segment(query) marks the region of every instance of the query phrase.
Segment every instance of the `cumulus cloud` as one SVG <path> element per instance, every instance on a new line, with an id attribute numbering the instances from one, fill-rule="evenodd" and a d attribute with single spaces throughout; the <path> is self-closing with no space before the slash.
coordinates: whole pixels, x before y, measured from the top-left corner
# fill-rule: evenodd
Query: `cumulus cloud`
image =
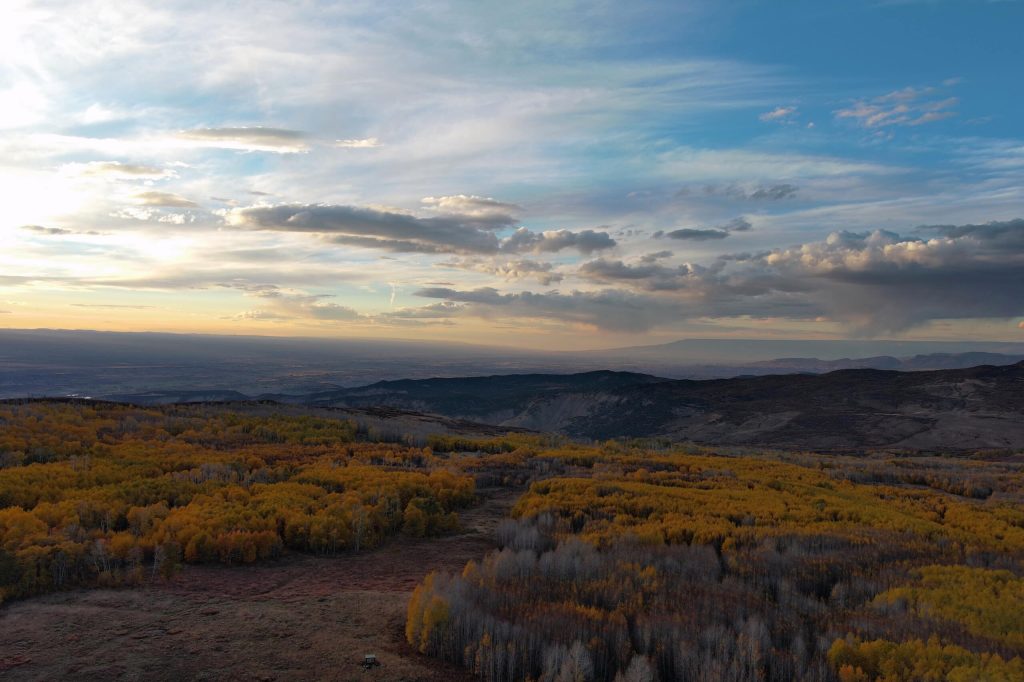
<path id="1" fill-rule="evenodd" d="M 953 109 L 959 102 L 958 98 L 937 96 L 937 88 L 930 87 L 920 88 L 908 87 L 872 99 L 855 101 L 850 106 L 834 111 L 836 118 L 853 120 L 859 126 L 870 129 L 876 129 L 894 126 L 916 126 L 953 117 L 957 113 Z"/>
<path id="2" fill-rule="evenodd" d="M 199 208 L 198 204 L 186 198 L 176 194 L 168 192 L 156 191 L 147 191 L 135 194 L 133 198 L 137 200 L 140 204 L 146 206 L 165 207 L 188 208 Z"/>
<path id="3" fill-rule="evenodd" d="M 125 207 L 111 213 L 111 217 L 132 220 L 179 225 L 196 222 L 196 216 L 191 214 L 161 211 L 159 206 L 144 206 L 137 207 Z"/>
<path id="4" fill-rule="evenodd" d="M 304 132 L 293 130 L 257 126 L 255 127 L 233 127 L 201 128 L 182 131 L 178 133 L 178 138 L 203 146 L 244 151 L 258 151 L 278 153 L 298 153 L 308 151 L 309 146 Z"/>
<path id="5" fill-rule="evenodd" d="M 699 270 L 694 266 L 685 264 L 673 267 L 661 265 L 655 262 L 641 260 L 635 264 L 628 264 L 620 260 L 599 259 L 582 264 L 576 273 L 585 279 L 596 282 L 615 284 L 624 284 L 649 291 L 677 291 L 701 284 L 700 280 L 695 277 Z"/>
<path id="6" fill-rule="evenodd" d="M 401 252 L 478 254 L 536 252 L 553 252 L 572 247 L 584 253 L 614 246 L 615 242 L 607 233 L 588 230 L 577 232 L 562 230 L 537 233 L 521 227 L 505 240 L 499 239 L 495 232 L 515 225 L 515 218 L 506 213 L 480 209 L 470 213 L 446 213 L 426 218 L 391 210 L 337 205 L 281 205 L 237 208 L 224 213 L 227 224 L 245 229 L 319 233 L 336 243 Z M 477 198 L 467 197 L 454 203 L 481 203 Z"/>
<path id="7" fill-rule="evenodd" d="M 588 254 L 614 247 L 617 242 L 606 232 L 600 232 L 590 229 L 574 232 L 567 230 L 555 230 L 536 233 L 524 228 L 519 228 L 513 235 L 503 241 L 501 247 L 502 251 L 517 252 L 531 251 L 537 253 L 550 253 L 569 248 L 575 249 L 584 254 Z"/>
<path id="8" fill-rule="evenodd" d="M 809 297 L 825 314 L 866 332 L 900 331 L 935 319 L 1012 318 L 1024 313 L 1024 219 L 979 225 L 925 227 L 921 231 L 936 234 L 927 238 L 909 237 L 882 230 L 866 233 L 834 232 L 827 240 L 775 251 L 746 263 L 749 272 L 740 273 L 750 281 L 759 276 L 766 287 L 805 286 Z"/>
<path id="9" fill-rule="evenodd" d="M 554 269 L 554 265 L 549 262 L 544 262 L 528 259 L 502 260 L 486 260 L 470 258 L 441 262 L 439 266 L 479 272 L 494 275 L 509 280 L 516 280 L 532 278 L 545 286 L 560 282 L 564 279 L 564 275 Z"/>
<path id="10" fill-rule="evenodd" d="M 835 232 L 825 240 L 733 259 L 721 259 L 722 266 L 700 273 L 699 289 L 707 302 L 749 301 L 751 310 L 771 311 L 781 295 L 789 307 L 795 298 L 820 314 L 844 323 L 853 330 L 869 333 L 901 331 L 933 320 L 976 318 L 1013 318 L 1024 314 L 1024 219 L 958 226 L 924 226 L 915 231 L 923 236 L 906 236 L 883 230 L 862 233 Z"/>
<path id="11" fill-rule="evenodd" d="M 441 213 L 459 215 L 466 215 L 478 217 L 487 216 L 511 217 L 522 210 L 520 206 L 491 198 L 472 195 L 451 195 L 453 196 L 426 197 L 421 200 L 422 204 Z"/>

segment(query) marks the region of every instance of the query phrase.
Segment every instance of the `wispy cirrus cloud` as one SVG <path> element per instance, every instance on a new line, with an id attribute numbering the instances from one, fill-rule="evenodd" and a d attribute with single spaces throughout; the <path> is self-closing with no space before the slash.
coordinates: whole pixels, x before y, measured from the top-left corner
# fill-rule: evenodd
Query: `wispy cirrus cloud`
<path id="1" fill-rule="evenodd" d="M 850 106 L 839 109 L 833 112 L 837 119 L 850 119 L 863 128 L 874 129 L 896 126 L 917 126 L 946 119 L 957 115 L 955 108 L 959 103 L 959 99 L 951 96 L 943 96 L 937 87 L 907 87 L 874 98 L 854 101 Z"/>
<path id="2" fill-rule="evenodd" d="M 758 116 L 759 120 L 767 122 L 774 122 L 785 123 L 792 122 L 797 114 L 798 110 L 796 106 L 778 106 L 771 110 L 764 112 Z"/>
<path id="3" fill-rule="evenodd" d="M 50 227 L 35 225 L 25 225 L 20 228 L 36 234 L 47 236 L 67 236 L 74 235 L 97 236 L 101 236 L 102 233 L 92 230 L 81 232 L 65 228 Z"/>
<path id="4" fill-rule="evenodd" d="M 198 208 L 200 204 L 174 193 L 159 191 L 146 191 L 133 195 L 133 198 L 140 204 L 144 206 L 169 207 L 172 208 Z"/>
<path id="5" fill-rule="evenodd" d="M 678 199 L 694 196 L 719 197 L 741 201 L 761 202 L 778 201 L 794 198 L 799 189 L 796 185 L 790 183 L 756 184 L 749 186 L 743 186 L 734 183 L 723 185 L 708 184 L 701 187 L 683 187 L 676 191 L 675 195 Z"/>
<path id="6" fill-rule="evenodd" d="M 115 304 L 98 304 L 76 303 L 71 303 L 71 307 L 87 308 L 108 309 L 119 310 L 117 309 L 130 310 L 145 310 L 155 308 L 155 306 L 147 305 Z"/>
<path id="7" fill-rule="evenodd" d="M 177 136 L 184 140 L 206 146 L 243 151 L 258 151 L 280 153 L 299 153 L 309 151 L 309 145 L 306 134 L 300 131 L 278 128 L 255 126 L 251 127 L 235 127 L 199 128 L 181 131 Z"/>
<path id="8" fill-rule="evenodd" d="M 62 171 L 70 173 L 119 180 L 132 180 L 136 181 L 165 179 L 174 177 L 177 173 L 172 169 L 141 164 L 125 163 L 114 161 L 95 161 L 86 163 L 74 163 L 63 166 Z"/>
<path id="9" fill-rule="evenodd" d="M 368 138 L 357 138 L 339 139 L 334 141 L 334 146 L 339 148 L 352 149 L 369 149 L 382 146 L 377 137 L 370 137 Z"/>
<path id="10" fill-rule="evenodd" d="M 683 307 L 678 301 L 644 296 L 623 291 L 611 290 L 592 292 L 584 291 L 532 293 L 528 292 L 502 293 L 495 288 L 484 287 L 472 290 L 458 290 L 447 288 L 427 288 L 417 291 L 415 295 L 428 298 L 444 299 L 446 306 L 443 310 L 450 316 L 462 316 L 548 319 L 613 331 L 648 330 L 663 324 L 667 317 L 678 316 Z"/>

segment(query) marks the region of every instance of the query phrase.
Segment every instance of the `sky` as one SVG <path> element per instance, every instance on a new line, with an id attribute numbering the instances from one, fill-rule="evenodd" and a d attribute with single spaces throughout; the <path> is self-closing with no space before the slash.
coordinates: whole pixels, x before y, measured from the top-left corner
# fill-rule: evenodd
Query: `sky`
<path id="1" fill-rule="evenodd" d="M 539 349 L 600 348 L 694 338 L 886 338 L 1024 341 L 1024 42 L 1024 2 L 969 0 L 830 0 L 421 2 L 5 0 L 0 9 L 0 327 L 448 340 Z"/>

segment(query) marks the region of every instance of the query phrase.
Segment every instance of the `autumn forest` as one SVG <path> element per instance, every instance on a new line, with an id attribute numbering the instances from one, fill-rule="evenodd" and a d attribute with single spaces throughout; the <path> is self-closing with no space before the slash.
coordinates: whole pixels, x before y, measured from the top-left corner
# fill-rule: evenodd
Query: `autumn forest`
<path id="1" fill-rule="evenodd" d="M 327 556 L 341 562 L 397 543 L 433 541 L 464 532 L 460 519 L 497 494 L 515 494 L 510 512 L 493 533 L 492 548 L 456 571 L 426 572 L 408 598 L 404 635 L 410 649 L 488 681 L 537 680 L 950 681 L 1024 680 L 1024 467 L 1011 453 L 918 457 L 899 453 L 819 454 L 705 447 L 654 440 L 581 443 L 563 437 L 521 433 L 495 437 L 380 433 L 341 415 L 290 413 L 259 404 L 138 407 L 99 402 L 9 401 L 0 405 L 0 601 L 12 604 L 59 591 L 134 587 L 177 581 L 195 566 L 276 563 L 296 554 Z"/>

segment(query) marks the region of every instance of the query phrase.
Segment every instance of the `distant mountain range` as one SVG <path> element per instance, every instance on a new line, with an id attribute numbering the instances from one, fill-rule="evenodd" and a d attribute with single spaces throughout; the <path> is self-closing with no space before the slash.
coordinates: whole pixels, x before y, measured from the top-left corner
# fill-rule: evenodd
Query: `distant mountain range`
<path id="1" fill-rule="evenodd" d="M 428 413 L 499 426 L 563 433 L 577 438 L 657 437 L 719 445 L 801 448 L 816 450 L 900 449 L 930 451 L 961 451 L 979 449 L 1024 449 L 1024 361 L 1010 365 L 909 372 L 869 369 L 844 369 L 823 374 L 796 374 L 709 380 L 671 380 L 640 373 L 601 371 L 567 375 L 532 374 L 440 379 L 384 381 L 362 387 L 331 390 L 299 396 L 275 394 L 261 395 L 260 399 L 315 407 L 358 408 L 377 406 Z M 238 399 L 239 394 L 194 393 L 110 396 L 117 399 L 135 402 Z"/>
<path id="2" fill-rule="evenodd" d="M 890 356 L 878 356 L 862 358 L 844 358 L 833 360 L 823 360 L 816 358 L 782 358 L 751 363 L 750 369 L 781 370 L 814 373 L 822 373 L 845 369 L 879 369 L 903 371 L 921 371 L 943 369 L 961 369 L 983 365 L 1006 365 L 1024 361 L 1024 354 L 1016 354 L 1012 355 L 986 352 L 964 352 L 960 353 L 938 353 L 922 354 L 901 358 Z"/>
<path id="3" fill-rule="evenodd" d="M 344 388 L 365 386 L 381 380 L 421 379 L 501 374 L 567 374 L 607 369 L 654 375 L 670 379 L 705 379 L 768 374 L 819 373 L 848 368 L 908 370 L 954 369 L 985 364 L 1007 365 L 1024 359 L 1024 343 L 903 341 L 688 339 L 660 345 L 595 351 L 547 352 L 393 339 L 331 339 L 43 330 L 0 330 L 0 398 L 34 396 L 94 396 L 149 394 L 159 401 L 159 394 L 279 394 L 303 395 Z"/>
<path id="4" fill-rule="evenodd" d="M 585 351 L 574 355 L 600 358 L 605 361 L 617 358 L 634 362 L 651 362 L 681 365 L 741 365 L 769 360 L 775 358 L 816 358 L 824 360 L 834 360 L 885 356 L 901 358 L 930 354 L 953 355 L 975 352 L 1012 355 L 1024 355 L 1024 343 L 1016 342 L 891 340 L 854 339 L 838 340 L 787 339 L 684 339 L 662 344 L 602 350 Z"/>

